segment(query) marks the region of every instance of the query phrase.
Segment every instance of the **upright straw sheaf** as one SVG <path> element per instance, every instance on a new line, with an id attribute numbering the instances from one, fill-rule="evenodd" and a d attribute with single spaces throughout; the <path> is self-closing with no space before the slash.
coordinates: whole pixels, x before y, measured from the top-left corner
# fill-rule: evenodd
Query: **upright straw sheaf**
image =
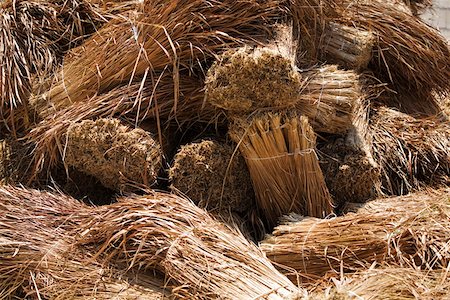
<path id="1" fill-rule="evenodd" d="M 361 210 L 356 213 L 350 213 L 343 216 L 324 220 L 297 217 L 297 221 L 292 222 L 292 218 L 287 218 L 288 223 L 278 226 L 271 235 L 262 242 L 260 247 L 274 263 L 286 266 L 286 272 L 291 272 L 291 276 L 298 276 L 306 278 L 316 278 L 330 271 L 340 274 L 341 270 L 348 271 L 360 270 L 376 262 L 396 263 L 402 265 L 415 265 L 430 269 L 446 267 L 449 262 L 450 254 L 448 246 L 449 240 L 449 217 L 450 209 L 448 191 L 443 191 L 423 200 L 420 195 L 414 196 L 411 201 L 402 201 L 401 197 L 393 199 L 386 199 L 381 208 L 369 212 Z M 384 209 L 389 201 L 389 209 Z"/>
<path id="2" fill-rule="evenodd" d="M 354 274 L 346 276 L 340 279 L 332 278 L 329 284 L 324 286 L 325 291 L 316 292 L 311 295 L 311 299 L 316 300 L 338 300 L 362 299 L 367 299 L 380 300 L 387 299 L 396 300 L 421 299 L 428 300 L 449 298 L 450 280 L 448 271 L 444 269 L 435 271 L 423 270 L 418 270 L 412 267 L 405 267 L 382 265 L 382 266 L 370 268 L 366 270 L 362 270 Z"/>
<path id="3" fill-rule="evenodd" d="M 127 277 L 121 277 L 124 271 L 105 264 L 101 265 L 93 259 L 88 251 L 74 247 L 74 236 L 69 233 L 79 225 L 75 215 L 83 210 L 89 209 L 79 201 L 63 195 L 6 186 L 0 189 L 0 254 L 1 259 L 0 268 L 0 295 L 2 299 L 11 295 L 17 288 L 21 287 L 28 297 L 51 299 L 112 299 L 130 299 L 134 297 L 145 299 L 163 299 L 166 295 L 161 287 L 163 283 L 143 278 L 136 283 L 128 282 Z"/>
<path id="4" fill-rule="evenodd" d="M 208 59 L 223 49 L 245 43 L 253 44 L 266 39 L 270 34 L 269 22 L 280 18 L 280 10 L 284 7 L 276 0 L 265 1 L 253 0 L 232 1 L 178 0 L 165 1 L 154 0 L 145 2 L 143 12 L 118 17 L 110 21 L 81 46 L 73 51 L 70 58 L 66 59 L 57 82 L 55 82 L 50 90 L 42 96 L 53 104 L 56 109 L 62 108 L 73 102 L 86 101 L 92 96 L 105 92 L 122 83 L 126 83 L 152 70 L 161 71 L 171 66 L 174 71 L 175 112 L 178 96 L 179 70 L 185 68 L 192 69 L 197 68 L 204 69 Z"/>
<path id="5" fill-rule="evenodd" d="M 448 177 L 450 170 L 450 128 L 447 122 L 442 122 L 437 117 L 418 119 L 388 108 L 379 107 L 370 118 L 370 130 L 374 138 L 373 148 L 374 158 L 380 165 L 382 172 L 382 191 L 389 194 L 399 195 L 407 193 L 418 188 L 423 184 L 431 184 L 448 183 Z"/>
<path id="6" fill-rule="evenodd" d="M 64 1 L 59 0 L 51 1 L 33 1 L 21 0 L 19 1 L 6 1 L 0 6 L 1 29 L 0 40 L 3 49 L 0 54 L 1 71 L 0 94 L 0 116 L 10 131 L 15 132 L 22 127 L 21 120 L 28 122 L 24 111 L 17 106 L 26 105 L 31 88 L 31 76 L 35 73 L 43 77 L 48 71 L 52 71 L 58 63 L 65 51 L 77 44 L 86 35 L 92 32 L 95 26 L 102 21 L 100 17 L 89 4 L 78 0 Z"/>
<path id="7" fill-rule="evenodd" d="M 420 95 L 421 93 L 433 90 L 440 94 L 448 93 L 450 89 L 450 84 L 448 80 L 450 76 L 450 50 L 447 40 L 435 29 L 429 26 L 419 18 L 404 10 L 398 9 L 395 3 L 387 1 L 375 0 L 377 1 L 346 1 L 347 5 L 340 7 L 340 16 L 339 21 L 350 26 L 354 25 L 373 32 L 377 41 L 370 67 L 379 78 L 391 82 L 394 90 L 402 91 L 407 87 L 410 94 Z"/>
<path id="8" fill-rule="evenodd" d="M 291 212 L 318 217 L 324 217 L 332 212 L 331 197 L 325 183 L 315 150 L 316 142 L 316 136 L 306 117 L 294 114 L 272 113 L 266 113 L 254 116 L 251 120 L 237 119 L 230 129 L 229 133 L 231 137 L 237 144 L 246 161 L 256 194 L 257 204 L 261 210 L 270 226 L 276 225 L 280 216 Z"/>
<path id="9" fill-rule="evenodd" d="M 118 119 L 109 118 L 109 119 L 86 120 L 79 123 L 74 123 L 70 125 L 65 136 L 66 141 L 64 155 L 64 163 L 97 178 L 106 187 L 114 190 L 127 191 L 151 186 L 155 184 L 159 172 L 162 166 L 162 152 L 161 148 L 152 135 L 141 129 L 133 129 L 121 124 Z"/>
<path id="10" fill-rule="evenodd" d="M 301 291 L 274 268 L 255 245 L 247 241 L 241 234 L 222 225 L 188 200 L 171 194 L 155 193 L 145 196 L 136 196 L 119 199 L 118 203 L 99 208 L 85 215 L 82 224 L 78 229 L 78 244 L 97 250 L 96 257 L 106 262 L 111 261 L 128 266 L 130 268 L 136 267 L 142 270 L 158 269 L 177 282 L 183 292 L 200 299 L 216 298 L 231 299 L 290 299 L 301 296 Z"/>

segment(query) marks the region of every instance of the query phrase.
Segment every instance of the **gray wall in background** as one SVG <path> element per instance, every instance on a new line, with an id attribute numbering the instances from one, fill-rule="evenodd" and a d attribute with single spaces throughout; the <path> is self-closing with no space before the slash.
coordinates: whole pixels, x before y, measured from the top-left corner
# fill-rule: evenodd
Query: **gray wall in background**
<path id="1" fill-rule="evenodd" d="M 437 27 L 448 40 L 450 40 L 450 0 L 434 0 L 433 9 L 425 13 L 422 17 L 426 22 L 434 27 Z"/>

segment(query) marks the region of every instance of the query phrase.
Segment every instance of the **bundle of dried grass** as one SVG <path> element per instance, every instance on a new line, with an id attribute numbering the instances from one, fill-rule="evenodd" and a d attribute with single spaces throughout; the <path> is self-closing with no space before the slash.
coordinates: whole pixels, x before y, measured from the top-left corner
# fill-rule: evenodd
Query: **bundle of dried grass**
<path id="1" fill-rule="evenodd" d="M 442 190 L 425 198 L 421 194 L 413 195 L 411 201 L 403 201 L 402 197 L 383 200 L 380 208 L 369 212 L 361 211 L 326 220 L 310 218 L 294 217 L 286 218 L 287 223 L 276 228 L 272 235 L 268 237 L 261 243 L 260 247 L 272 261 L 286 267 L 286 273 L 294 277 L 315 278 L 333 270 L 337 275 L 342 271 L 355 271 L 369 266 L 374 262 L 393 262 L 403 265 L 417 265 L 428 269 L 446 267 L 450 260 L 449 239 L 450 206 L 448 201 L 450 190 Z M 390 209 L 385 209 L 387 202 Z"/>
<path id="2" fill-rule="evenodd" d="M 27 181 L 30 176 L 29 171 L 31 170 L 32 158 L 31 153 L 30 155 L 31 150 L 28 146 L 21 141 L 15 139 L 10 137 L 2 140 L 0 140 L 0 185 L 5 184 L 14 184 L 23 183 Z"/>
<path id="3" fill-rule="evenodd" d="M 318 148 L 318 152 L 320 157 L 320 164 L 328 187 L 336 205 L 339 206 L 346 202 L 364 202 L 375 197 L 380 186 L 380 169 L 373 159 L 363 151 L 351 145 L 342 138 L 337 138 Z"/>
<path id="4" fill-rule="evenodd" d="M 252 185 L 245 161 L 241 155 L 235 153 L 235 147 L 226 143 L 212 140 L 204 140 L 182 146 L 175 156 L 172 166 L 169 171 L 169 178 L 172 183 L 172 190 L 176 190 L 180 191 L 194 201 L 199 207 L 207 209 L 209 211 L 218 211 L 229 210 L 237 212 L 246 212 L 254 203 L 254 193 Z"/>
<path id="5" fill-rule="evenodd" d="M 423 184 L 431 184 L 448 183 L 448 177 L 450 170 L 450 125 L 446 122 L 441 122 L 438 118 L 417 119 L 409 115 L 384 107 L 380 107 L 375 110 L 371 118 L 370 130 L 374 138 L 373 148 L 374 158 L 380 165 L 382 173 L 382 191 L 389 194 L 399 195 L 407 193 L 418 188 Z"/>
<path id="6" fill-rule="evenodd" d="M 323 177 L 315 151 L 316 137 L 306 117 L 293 114 L 264 113 L 253 117 L 249 120 L 243 119 L 236 119 L 229 132 L 230 136 L 237 144 L 246 161 L 256 194 L 257 203 L 270 226 L 277 224 L 278 219 L 281 215 L 292 212 L 318 217 L 324 217 L 332 212 L 331 199 Z"/>
<path id="7" fill-rule="evenodd" d="M 378 268 L 372 268 L 358 272 L 350 276 L 346 276 L 338 280 L 334 278 L 324 291 L 316 292 L 311 295 L 311 299 L 316 300 L 339 300 L 362 299 L 385 300 L 383 299 L 400 300 L 408 300 L 421 299 L 428 300 L 449 298 L 450 280 L 448 271 L 444 269 L 435 271 L 423 271 L 412 268 L 408 268 L 395 266 L 382 266 Z"/>
<path id="8" fill-rule="evenodd" d="M 338 70 L 336 66 L 327 66 L 299 73 L 294 64 L 294 59 L 276 50 L 265 48 L 253 50 L 245 48 L 225 52 L 208 72 L 206 83 L 206 100 L 216 106 L 229 112 L 230 115 L 237 114 L 248 114 L 260 108 L 272 108 L 281 109 L 292 106 L 302 114 L 308 116 L 314 129 L 319 132 L 338 133 L 345 133 L 352 125 L 353 113 L 362 102 L 364 95 L 361 88 L 359 76 L 353 71 Z"/>
<path id="9" fill-rule="evenodd" d="M 140 82 L 116 88 L 107 93 L 93 97 L 87 102 L 78 102 L 54 114 L 51 113 L 51 109 L 46 110 L 46 104 L 33 103 L 37 111 L 42 115 L 47 117 L 33 128 L 27 138 L 31 142 L 36 145 L 34 155 L 35 164 L 34 169 L 35 174 L 53 167 L 59 162 L 64 150 L 61 146 L 65 143 L 63 138 L 70 124 L 91 119 L 117 117 L 126 120 L 137 127 L 144 121 L 148 119 L 155 121 L 160 141 L 164 125 L 171 122 L 181 126 L 188 126 L 194 122 L 222 124 L 225 118 L 210 105 L 203 105 L 204 96 L 199 78 L 185 74 L 180 76 L 179 87 L 178 109 L 176 113 L 174 109 L 175 105 L 173 74 L 169 72 L 163 72 L 155 78 L 151 77 L 146 80 L 145 76 Z"/>
<path id="10" fill-rule="evenodd" d="M 419 18 L 414 16 L 406 10 L 398 9 L 399 5 L 388 1 L 376 0 L 374 1 L 345 1 L 343 5 L 339 7 L 341 17 L 337 20 L 349 26 L 357 26 L 363 29 L 372 31 L 376 37 L 377 41 L 370 67 L 376 74 L 378 78 L 391 82 L 394 90 L 398 92 L 406 91 L 410 94 L 419 96 L 432 90 L 440 94 L 450 92 L 450 83 L 448 79 L 450 75 L 450 50 L 447 40 L 436 30 L 425 23 Z"/>
<path id="11" fill-rule="evenodd" d="M 121 84 L 130 82 L 150 72 L 172 68 L 174 72 L 173 80 L 174 84 L 175 112 L 178 96 L 179 69 L 204 69 L 207 60 L 223 49 L 245 43 L 253 44 L 260 40 L 265 40 L 270 33 L 268 22 L 280 18 L 280 11 L 283 7 L 278 0 L 263 1 L 255 0 L 234 1 L 230 0 L 213 2 L 202 0 L 189 1 L 185 0 L 174 0 L 169 2 L 161 0 L 151 0 L 144 3 L 141 12 L 118 17 L 110 21 L 81 46 L 73 50 L 66 60 L 57 80 L 43 97 L 57 109 L 64 108 L 74 102 L 85 101 L 97 94 L 103 93 Z"/>
<path id="12" fill-rule="evenodd" d="M 366 69 L 372 57 L 372 52 L 375 42 L 374 35 L 369 31 L 360 29 L 356 27 L 347 26 L 334 22 L 330 22 L 326 27 L 321 42 L 321 60 L 333 64 L 338 64 L 348 69 L 353 69 L 358 71 L 362 71 Z"/>
<path id="13" fill-rule="evenodd" d="M 173 195 L 154 192 L 149 195 L 140 197 L 136 196 L 119 199 L 118 203 L 107 206 L 98 207 L 94 212 L 90 211 L 84 216 L 78 231 L 78 244 L 98 251 L 96 257 L 105 262 L 111 261 L 125 265 L 129 268 L 137 267 L 142 270 L 157 268 L 179 284 L 180 289 L 174 288 L 173 293 L 181 292 L 190 298 L 207 299 L 219 297 L 229 299 L 257 298 L 280 299 L 290 299 L 301 296 L 301 291 L 274 268 L 255 245 L 247 241 L 241 234 L 222 225 L 188 200 Z"/>
<path id="14" fill-rule="evenodd" d="M 93 32 L 96 26 L 103 22 L 102 16 L 88 2 L 80 0 L 65 1 L 61 0 L 39 0 L 35 1 L 21 0 L 17 1 L 7 0 L 0 5 L 0 22 L 2 30 L 0 32 L 0 43 L 3 47 L 0 57 L 1 72 L 0 91 L 0 117 L 10 131 L 15 132 L 25 125 L 20 123 L 21 119 L 26 117 L 26 109 L 20 106 L 26 105 L 31 89 L 31 80 L 32 74 L 43 76 L 56 67 L 65 51 L 78 44 L 84 37 Z"/>
<path id="15" fill-rule="evenodd" d="M 121 277 L 124 271 L 110 265 L 100 264 L 93 259 L 91 254 L 86 249 L 74 248 L 75 237 L 69 233 L 79 225 L 74 215 L 83 210 L 89 210 L 86 206 L 74 199 L 61 195 L 22 189 L 5 186 L 0 189 L 0 255 L 2 259 L 0 265 L 0 297 L 3 299 L 13 294 L 17 288 L 21 288 L 25 294 L 24 298 L 52 299 L 162 299 L 169 295 L 162 289 L 163 284 L 157 280 L 145 275 L 138 277 L 134 280 L 129 276 Z"/>
<path id="16" fill-rule="evenodd" d="M 131 129 L 123 125 L 116 119 L 99 119 L 95 121 L 88 120 L 70 125 L 66 134 L 64 163 L 99 179 L 104 186 L 112 189 L 121 191 L 150 186 L 155 183 L 158 173 L 162 165 L 162 154 L 160 146 L 150 134 L 141 129 Z"/>

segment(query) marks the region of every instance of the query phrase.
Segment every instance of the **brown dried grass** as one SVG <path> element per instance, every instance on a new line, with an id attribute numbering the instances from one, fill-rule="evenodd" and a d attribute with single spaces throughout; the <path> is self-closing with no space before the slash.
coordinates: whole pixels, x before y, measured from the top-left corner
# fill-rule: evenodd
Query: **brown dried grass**
<path id="1" fill-rule="evenodd" d="M 335 66 L 326 66 L 299 73 L 294 64 L 294 58 L 287 55 L 281 50 L 267 47 L 253 50 L 248 48 L 243 48 L 227 52 L 222 55 L 208 72 L 206 80 L 206 101 L 228 112 L 229 115 L 238 114 L 249 114 L 261 108 L 278 110 L 288 108 L 294 108 L 304 115 L 308 116 L 314 129 L 319 132 L 336 133 L 345 133 L 352 125 L 353 114 L 362 103 L 366 96 L 362 89 L 361 77 L 353 71 L 340 70 Z"/>
<path id="2" fill-rule="evenodd" d="M 294 114 L 276 113 L 266 113 L 247 119 L 236 119 L 229 132 L 232 139 L 237 143 L 242 154 L 246 160 L 256 195 L 257 204 L 270 226 L 276 225 L 280 216 L 287 213 L 292 212 L 318 217 L 324 217 L 332 212 L 331 197 L 325 184 L 324 178 L 315 152 L 316 136 L 308 122 L 308 118 Z"/>
<path id="3" fill-rule="evenodd" d="M 169 178 L 171 182 L 171 189 L 174 191 L 179 191 L 190 198 L 198 206 L 211 212 L 225 211 L 229 210 L 244 213 L 254 204 L 254 193 L 250 177 L 244 158 L 235 150 L 235 146 L 216 140 L 202 140 L 202 141 L 190 143 L 181 147 L 175 156 L 171 167 L 169 171 Z"/>
<path id="4" fill-rule="evenodd" d="M 399 195 L 407 193 L 424 185 L 441 184 L 448 184 L 450 171 L 450 128 L 448 122 L 442 121 L 435 117 L 417 119 L 412 116 L 384 107 L 378 107 L 371 117 L 370 130 L 374 138 L 373 148 L 374 158 L 380 165 L 382 173 L 382 192 L 389 194 Z"/>
<path id="5" fill-rule="evenodd" d="M 444 269 L 433 271 L 426 271 L 413 268 L 384 265 L 383 266 L 370 268 L 351 275 L 344 276 L 338 279 L 334 279 L 325 287 L 324 291 L 318 291 L 311 294 L 311 299 L 316 300 L 340 300 L 361 299 L 382 300 L 386 299 L 397 300 L 408 300 L 421 299 L 425 300 L 446 299 L 450 297 L 450 280 L 448 270 Z"/>
<path id="6" fill-rule="evenodd" d="M 122 276 L 124 271 L 113 266 L 99 263 L 92 258 L 92 254 L 84 249 L 74 247 L 75 237 L 69 233 L 78 226 L 78 221 L 74 217 L 77 213 L 88 209 L 84 204 L 64 195 L 5 186 L 0 189 L 0 254 L 2 258 L 0 265 L 0 295 L 2 299 L 13 294 L 16 289 L 21 288 L 25 294 L 25 298 L 48 299 L 133 299 L 137 297 L 141 299 L 162 299 L 169 295 L 162 288 L 163 284 L 147 275 L 143 275 L 133 280 L 130 276 Z"/>
<path id="7" fill-rule="evenodd" d="M 376 45 L 370 67 L 378 77 L 391 83 L 394 90 L 401 92 L 407 90 L 409 94 L 419 95 L 433 90 L 440 94 L 448 93 L 450 89 L 449 76 L 450 78 L 450 48 L 446 39 L 435 29 L 429 26 L 419 18 L 414 16 L 407 10 L 398 9 L 399 5 L 389 1 L 375 0 L 373 1 L 347 1 L 338 9 L 341 16 L 338 21 L 351 26 L 357 26 L 363 29 L 372 31 L 376 38 Z"/>
<path id="8" fill-rule="evenodd" d="M 361 210 L 356 213 L 350 213 L 343 216 L 324 220 L 298 217 L 286 217 L 286 223 L 277 227 L 271 235 L 261 242 L 260 247 L 273 262 L 280 265 L 280 269 L 294 278 L 315 279 L 330 271 L 335 274 L 361 270 L 376 262 L 396 263 L 402 266 L 417 265 L 425 269 L 446 268 L 450 260 L 449 243 L 450 201 L 449 189 L 430 193 L 428 197 L 421 194 L 413 195 L 408 198 L 401 197 L 384 199 L 376 202 L 368 203 L 378 209 L 367 211 Z"/>
<path id="9" fill-rule="evenodd" d="M 0 92 L 0 117 L 6 128 L 14 133 L 30 126 L 21 122 L 23 118 L 27 123 L 27 100 L 31 91 L 31 82 L 33 74 L 44 76 L 55 69 L 66 51 L 77 44 L 103 22 L 103 18 L 89 2 L 78 0 L 63 1 L 59 0 L 36 0 L 32 1 L 24 0 L 15 1 L 9 0 L 3 2 L 0 6 L 0 21 L 1 25 L 0 40 L 3 50 L 0 56 L 1 73 Z"/>
<path id="10" fill-rule="evenodd" d="M 88 101 L 90 97 L 106 92 L 121 84 L 130 82 L 149 72 L 160 71 L 170 67 L 173 71 L 174 93 L 175 99 L 174 110 L 177 111 L 179 69 L 202 70 L 213 55 L 228 47 L 265 40 L 270 33 L 269 21 L 280 18 L 280 1 L 275 0 L 267 1 L 251 0 L 235 1 L 175 0 L 169 1 L 153 0 L 144 2 L 142 10 L 128 15 L 118 17 L 110 21 L 81 46 L 73 50 L 65 61 L 61 72 L 49 91 L 42 96 L 57 110 L 66 107 L 73 102 Z"/>
<path id="11" fill-rule="evenodd" d="M 149 187 L 155 184 L 159 172 L 162 167 L 162 151 L 160 146 L 150 134 L 141 129 L 132 129 L 121 124 L 118 119 L 109 119 L 86 120 L 79 123 L 74 123 L 70 125 L 65 136 L 66 141 L 63 160 L 65 164 L 85 173 L 95 177 L 107 188 L 120 191 L 128 191 L 141 188 Z"/>
<path id="12" fill-rule="evenodd" d="M 354 27 L 347 26 L 334 22 L 328 23 L 324 32 L 320 43 L 321 51 L 320 60 L 328 63 L 337 64 L 347 69 L 353 69 L 357 71 L 362 71 L 366 69 L 372 57 L 372 52 L 375 42 L 375 37 L 370 31 L 364 30 Z"/>

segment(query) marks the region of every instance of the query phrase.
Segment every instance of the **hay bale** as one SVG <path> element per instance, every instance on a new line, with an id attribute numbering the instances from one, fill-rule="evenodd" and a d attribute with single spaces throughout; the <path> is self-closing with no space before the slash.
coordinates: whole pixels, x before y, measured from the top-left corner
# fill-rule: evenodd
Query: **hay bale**
<path id="1" fill-rule="evenodd" d="M 377 41 L 370 67 L 377 77 L 385 81 L 390 82 L 393 89 L 398 92 L 405 92 L 409 95 L 420 96 L 433 90 L 440 94 L 447 94 L 450 90 L 450 83 L 448 79 L 450 75 L 450 49 L 447 41 L 440 33 L 407 10 L 399 9 L 400 5 L 391 1 L 375 0 L 373 1 L 345 1 L 338 9 L 341 16 L 335 20 L 349 26 L 356 26 L 363 29 L 372 31 Z"/>
<path id="2" fill-rule="evenodd" d="M 448 247 L 449 239 L 450 206 L 448 201 L 450 190 L 446 189 L 425 197 L 421 194 L 415 195 L 408 199 L 400 197 L 384 199 L 381 207 L 375 211 L 352 213 L 339 217 L 323 220 L 312 218 L 297 217 L 286 218 L 286 223 L 277 227 L 271 235 L 261 242 L 260 247 L 273 262 L 280 265 L 282 270 L 294 277 L 312 279 L 317 278 L 330 271 L 335 274 L 360 270 L 366 268 L 375 262 L 414 265 L 429 269 L 446 267 L 450 258 L 450 252 Z M 390 209 L 385 210 L 387 203 Z"/>
<path id="3" fill-rule="evenodd" d="M 211 140 L 204 140 L 182 146 L 175 156 L 171 167 L 169 171 L 169 178 L 172 183 L 171 189 L 180 191 L 194 201 L 199 207 L 212 211 L 230 210 L 237 212 L 246 212 L 254 202 L 254 193 L 252 185 L 245 161 L 239 153 L 235 155 L 236 147 L 225 143 Z"/>
<path id="4" fill-rule="evenodd" d="M 196 69 L 204 69 L 208 59 L 224 49 L 246 43 L 253 44 L 265 39 L 270 33 L 267 23 L 271 20 L 280 18 L 280 0 L 263 1 L 251 0 L 240 1 L 228 0 L 214 3 L 204 0 L 174 2 L 168 5 L 162 0 L 144 2 L 142 9 L 126 16 L 122 14 L 111 20 L 81 46 L 73 50 L 65 61 L 62 69 L 49 91 L 43 95 L 54 107 L 58 109 L 66 107 L 74 102 L 86 101 L 94 95 L 104 93 L 119 85 L 144 77 L 154 71 L 173 70 L 173 75 L 175 102 L 174 111 L 177 111 L 179 70 L 187 69 L 197 73 Z"/>
<path id="5" fill-rule="evenodd" d="M 116 190 L 136 189 L 140 186 L 150 186 L 155 183 L 159 171 L 162 165 L 161 158 L 161 150 L 159 144 L 147 133 L 141 129 L 132 129 L 120 124 L 120 121 L 116 119 L 99 119 L 95 121 L 88 120 L 73 124 L 69 126 L 66 136 L 67 142 L 65 146 L 65 152 L 64 163 L 99 179 L 104 186 Z"/>
<path id="6" fill-rule="evenodd" d="M 354 27 L 347 26 L 334 22 L 327 23 L 327 25 L 322 38 L 321 45 L 321 60 L 333 64 L 337 64 L 348 69 L 353 69 L 358 71 L 362 71 L 366 69 L 372 57 L 372 52 L 375 42 L 374 36 L 370 31 L 364 30 Z"/>
<path id="7" fill-rule="evenodd" d="M 287 57 L 279 51 L 268 48 L 252 50 L 245 48 L 225 52 L 209 71 L 205 82 L 206 88 L 206 100 L 216 106 L 227 111 L 229 115 L 238 114 L 248 114 L 258 109 L 265 108 L 277 109 L 294 108 L 309 118 L 314 129 L 319 132 L 338 133 L 345 133 L 351 126 L 353 113 L 365 97 L 361 89 L 358 75 L 353 71 L 338 70 L 337 66 L 327 66 L 299 73 L 292 57 Z"/>
<path id="8" fill-rule="evenodd" d="M 292 212 L 319 217 L 324 217 L 332 212 L 331 197 L 326 186 L 315 151 L 316 141 L 316 136 L 306 117 L 294 114 L 277 113 L 265 113 L 254 117 L 249 120 L 243 119 L 236 119 L 229 132 L 230 137 L 238 144 L 240 150 L 246 161 L 256 194 L 257 205 L 261 210 L 270 226 L 277 224 L 278 219 L 281 215 Z"/>
<path id="9" fill-rule="evenodd" d="M 17 288 L 21 288 L 28 297 L 40 299 L 110 299 L 162 299 L 169 295 L 168 291 L 163 288 L 163 283 L 146 275 L 138 276 L 133 280 L 130 276 L 125 276 L 124 271 L 112 265 L 101 264 L 97 262 L 89 250 L 74 247 L 76 237 L 69 232 L 79 226 L 72 216 L 81 211 L 89 209 L 84 205 L 72 198 L 61 195 L 6 186 L 0 189 L 0 222 L 2 226 L 0 230 L 0 254 L 2 261 L 0 268 L 0 297 L 3 299 L 13 294 Z"/>
<path id="10" fill-rule="evenodd" d="M 447 122 L 441 122 L 438 118 L 417 119 L 413 117 L 385 107 L 376 108 L 371 118 L 370 130 L 374 140 L 373 147 L 374 159 L 380 164 L 382 175 L 382 191 L 388 194 L 399 195 L 407 193 L 424 185 L 448 184 L 448 176 L 450 172 L 450 128 Z"/>
<path id="11" fill-rule="evenodd" d="M 382 267 L 372 268 L 349 275 L 337 280 L 335 279 L 324 287 L 324 291 L 317 291 L 311 294 L 311 300 L 349 300 L 357 298 L 362 299 L 382 300 L 387 299 L 397 300 L 414 299 L 446 299 L 450 297 L 450 280 L 448 272 L 444 269 L 433 271 L 428 271 L 418 270 L 411 267 L 389 266 L 380 266 Z"/>

